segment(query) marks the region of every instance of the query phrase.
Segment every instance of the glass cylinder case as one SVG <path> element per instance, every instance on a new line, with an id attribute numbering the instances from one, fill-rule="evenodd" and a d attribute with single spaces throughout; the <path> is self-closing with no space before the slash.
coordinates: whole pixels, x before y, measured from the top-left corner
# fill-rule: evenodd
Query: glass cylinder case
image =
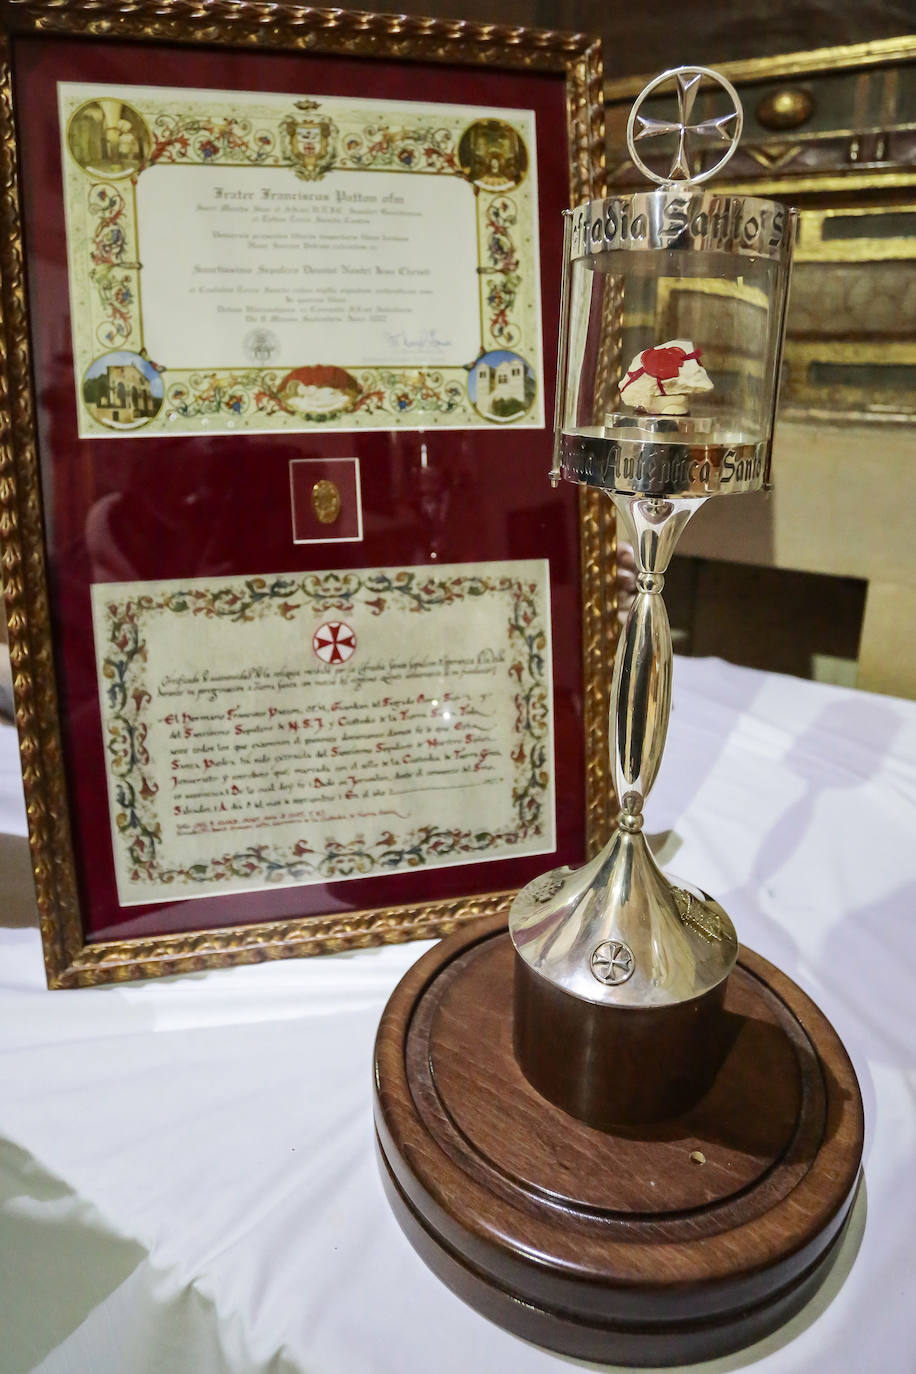
<path id="1" fill-rule="evenodd" d="M 672 186 L 650 192 L 587 202 L 567 214 L 565 244 L 565 328 L 559 363 L 556 461 L 553 475 L 619 492 L 695 496 L 754 490 L 767 484 L 795 213 L 774 202 Z"/>

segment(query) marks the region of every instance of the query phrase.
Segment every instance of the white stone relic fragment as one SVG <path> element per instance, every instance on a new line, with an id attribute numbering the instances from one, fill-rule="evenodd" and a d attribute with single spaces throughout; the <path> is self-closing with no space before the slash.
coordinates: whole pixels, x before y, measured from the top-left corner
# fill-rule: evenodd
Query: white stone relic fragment
<path id="1" fill-rule="evenodd" d="M 638 411 L 658 415 L 689 415 L 691 396 L 713 390 L 713 384 L 700 362 L 701 352 L 690 339 L 675 339 L 645 350 L 635 356 L 619 386 L 621 400 Z"/>

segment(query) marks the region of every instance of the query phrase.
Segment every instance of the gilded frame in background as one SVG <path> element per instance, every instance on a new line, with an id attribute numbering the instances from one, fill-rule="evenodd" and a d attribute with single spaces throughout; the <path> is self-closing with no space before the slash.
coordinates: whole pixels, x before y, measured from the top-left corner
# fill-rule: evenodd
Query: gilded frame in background
<path id="1" fill-rule="evenodd" d="M 443 935 L 469 920 L 497 912 L 506 900 L 506 892 L 268 922 L 257 922 L 126 939 L 87 939 L 80 909 L 53 645 L 27 291 L 15 101 L 15 46 L 18 38 L 161 44 L 192 51 L 208 48 L 337 56 L 410 64 L 447 64 L 460 68 L 555 75 L 563 84 L 566 96 L 570 203 L 604 193 L 600 46 L 583 35 L 288 6 L 272 7 L 269 22 L 258 2 L 206 7 L 189 0 L 173 0 L 166 7 L 151 0 L 8 0 L 0 6 L 0 155 L 3 181 L 0 308 L 0 527 L 10 649 L 31 851 L 49 986 L 74 987 Z M 583 651 L 581 693 L 585 729 L 586 847 L 592 853 L 604 838 L 610 819 L 606 709 L 609 653 L 616 632 L 613 510 L 594 493 L 583 491 L 579 508 L 579 549 Z"/>

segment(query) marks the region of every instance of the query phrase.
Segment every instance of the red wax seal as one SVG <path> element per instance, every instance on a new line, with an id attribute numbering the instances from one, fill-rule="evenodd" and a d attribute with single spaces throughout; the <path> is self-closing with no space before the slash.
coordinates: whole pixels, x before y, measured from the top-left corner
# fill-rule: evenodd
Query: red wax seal
<path id="1" fill-rule="evenodd" d="M 695 349 L 689 353 L 676 345 L 646 349 L 639 356 L 641 365 L 632 371 L 628 371 L 626 379 L 620 386 L 621 395 L 629 385 L 645 375 L 652 377 L 658 384 L 660 395 L 666 395 L 662 381 L 677 378 L 684 362 L 690 360 L 700 361 L 701 349 Z"/>
<path id="2" fill-rule="evenodd" d="M 688 355 L 683 349 L 675 346 L 671 347 L 650 348 L 644 351 L 641 357 L 641 362 L 645 373 L 657 380 L 669 380 L 678 376 L 681 367 Z"/>

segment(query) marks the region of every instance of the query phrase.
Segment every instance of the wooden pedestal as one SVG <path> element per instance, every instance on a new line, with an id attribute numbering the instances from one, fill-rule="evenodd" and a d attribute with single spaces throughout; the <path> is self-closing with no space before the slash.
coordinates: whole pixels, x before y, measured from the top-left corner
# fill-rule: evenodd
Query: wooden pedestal
<path id="1" fill-rule="evenodd" d="M 383 1014 L 377 1038 L 375 1114 L 383 1177 L 392 1207 L 406 1233 L 431 1268 L 461 1297 L 502 1326 L 536 1343 L 579 1357 L 635 1365 L 675 1364 L 709 1358 L 753 1342 L 791 1317 L 819 1287 L 835 1256 L 857 1182 L 864 1136 L 861 1099 L 853 1068 L 833 1028 L 800 989 L 759 956 L 744 950 L 728 984 L 724 1012 L 731 1022 L 731 1045 L 713 1086 L 695 1107 L 672 1119 L 628 1128 L 594 1129 L 541 1098 L 520 1071 L 512 1051 L 513 951 L 502 917 L 470 927 L 433 948 L 402 980 Z"/>

